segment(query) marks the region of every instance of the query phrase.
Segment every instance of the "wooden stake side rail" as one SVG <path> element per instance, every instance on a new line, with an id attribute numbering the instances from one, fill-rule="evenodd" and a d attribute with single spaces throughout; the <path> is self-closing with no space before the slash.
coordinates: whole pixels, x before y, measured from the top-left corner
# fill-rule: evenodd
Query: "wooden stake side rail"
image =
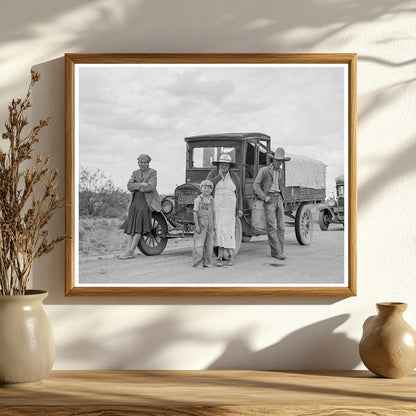
<path id="1" fill-rule="evenodd" d="M 0 389 L 0 415 L 12 416 L 16 415 L 93 416 L 126 415 L 167 416 L 180 415 L 195 416 L 222 415 L 249 416 L 276 415 L 294 416 L 329 415 L 357 416 L 370 415 L 400 416 L 416 415 L 416 372 L 402 379 L 385 379 L 376 377 L 366 371 L 234 371 L 53 371 L 40 386 Z"/>

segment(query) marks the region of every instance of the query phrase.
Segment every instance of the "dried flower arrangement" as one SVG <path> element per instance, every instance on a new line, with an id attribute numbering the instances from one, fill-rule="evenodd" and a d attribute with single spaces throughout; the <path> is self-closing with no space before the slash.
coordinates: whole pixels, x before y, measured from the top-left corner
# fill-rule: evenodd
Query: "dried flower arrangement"
<path id="1" fill-rule="evenodd" d="M 31 107 L 30 98 L 33 86 L 41 78 L 38 72 L 32 71 L 30 84 L 25 98 L 13 100 L 9 106 L 9 115 L 8 120 L 5 124 L 6 132 L 2 134 L 2 139 L 8 141 L 8 151 L 0 150 L 0 295 L 24 295 L 28 285 L 33 262 L 40 257 L 52 251 L 55 245 L 66 238 L 62 236 L 51 239 L 49 231 L 45 227 L 57 209 L 63 202 L 56 193 L 56 180 L 58 173 L 57 169 L 53 171 L 48 167 L 49 157 L 44 158 L 38 155 L 36 160 L 30 168 L 25 168 L 32 155 L 40 130 L 50 123 L 50 119 L 42 120 L 25 135 L 23 131 L 29 123 L 24 114 L 27 109 Z"/>

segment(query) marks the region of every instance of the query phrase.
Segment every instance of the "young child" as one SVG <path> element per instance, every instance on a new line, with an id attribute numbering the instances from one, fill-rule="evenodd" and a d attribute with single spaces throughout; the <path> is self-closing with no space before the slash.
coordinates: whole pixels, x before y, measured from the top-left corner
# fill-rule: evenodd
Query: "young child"
<path id="1" fill-rule="evenodd" d="M 213 188 L 213 184 L 210 180 L 205 180 L 200 183 L 201 193 L 195 200 L 193 210 L 195 226 L 194 240 L 193 257 L 193 267 L 200 269 L 204 267 L 212 267 L 211 263 L 213 247 L 213 239 L 215 223 L 214 199 L 211 195 Z"/>

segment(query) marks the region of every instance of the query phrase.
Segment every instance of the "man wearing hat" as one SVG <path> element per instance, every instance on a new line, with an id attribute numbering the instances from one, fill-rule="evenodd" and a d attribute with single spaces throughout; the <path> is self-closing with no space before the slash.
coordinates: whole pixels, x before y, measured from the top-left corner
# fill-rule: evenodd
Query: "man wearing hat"
<path id="1" fill-rule="evenodd" d="M 285 260 L 284 250 L 285 228 L 283 200 L 284 179 L 283 170 L 283 163 L 291 159 L 285 156 L 285 150 L 279 146 L 272 156 L 273 158 L 272 163 L 268 166 L 264 167 L 260 169 L 253 184 L 254 192 L 257 198 L 264 201 L 264 205 L 267 224 L 267 229 L 268 239 L 271 250 L 271 256 L 281 260 Z"/>

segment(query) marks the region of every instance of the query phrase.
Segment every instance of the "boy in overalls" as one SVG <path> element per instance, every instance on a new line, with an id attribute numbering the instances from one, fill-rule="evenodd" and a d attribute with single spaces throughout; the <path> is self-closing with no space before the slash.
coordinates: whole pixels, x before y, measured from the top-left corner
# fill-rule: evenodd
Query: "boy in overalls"
<path id="1" fill-rule="evenodd" d="M 203 180 L 200 185 L 201 193 L 194 201 L 194 206 L 193 210 L 195 227 L 193 255 L 193 267 L 200 269 L 204 267 L 212 267 L 211 263 L 213 247 L 213 239 L 215 223 L 214 198 L 210 195 L 213 189 L 213 183 L 208 180 Z"/>

